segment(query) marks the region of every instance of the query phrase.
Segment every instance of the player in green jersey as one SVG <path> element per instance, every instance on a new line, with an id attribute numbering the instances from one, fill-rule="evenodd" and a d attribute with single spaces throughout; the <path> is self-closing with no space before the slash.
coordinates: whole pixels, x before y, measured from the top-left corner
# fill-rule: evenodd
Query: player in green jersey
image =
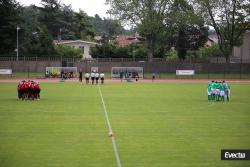
<path id="1" fill-rule="evenodd" d="M 225 99 L 225 90 L 224 86 L 222 82 L 219 82 L 219 87 L 220 93 L 219 100 L 220 100 L 224 101 Z"/>
<path id="2" fill-rule="evenodd" d="M 215 100 L 218 101 L 219 101 L 219 96 L 220 92 L 219 87 L 220 87 L 219 82 L 216 81 L 215 84 Z"/>
<path id="3" fill-rule="evenodd" d="M 221 82 L 223 83 L 224 91 L 225 89 L 225 95 L 228 102 L 230 100 L 230 96 L 231 92 L 230 87 L 225 81 Z"/>
<path id="4" fill-rule="evenodd" d="M 212 99 L 212 83 L 215 81 L 212 81 L 208 83 L 207 91 L 208 97 L 208 101 L 211 101 Z"/>
<path id="5" fill-rule="evenodd" d="M 212 97 L 211 95 L 211 100 L 215 100 L 216 94 L 216 84 L 213 80 L 211 86 Z"/>

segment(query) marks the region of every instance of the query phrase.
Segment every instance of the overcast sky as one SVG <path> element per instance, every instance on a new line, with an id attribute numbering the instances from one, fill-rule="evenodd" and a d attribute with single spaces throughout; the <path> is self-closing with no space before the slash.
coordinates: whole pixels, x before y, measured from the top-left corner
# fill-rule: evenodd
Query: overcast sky
<path id="1" fill-rule="evenodd" d="M 108 14 L 107 16 L 106 12 L 109 8 L 109 6 L 104 4 L 105 2 L 105 0 L 61 0 L 61 3 L 68 5 L 71 4 L 72 8 L 76 11 L 77 11 L 80 9 L 86 12 L 89 16 L 93 16 L 96 14 L 100 15 L 103 19 L 103 17 L 108 17 Z M 41 0 L 16 0 L 22 4 L 22 5 L 27 6 L 31 4 L 35 4 L 35 5 L 39 6 Z"/>

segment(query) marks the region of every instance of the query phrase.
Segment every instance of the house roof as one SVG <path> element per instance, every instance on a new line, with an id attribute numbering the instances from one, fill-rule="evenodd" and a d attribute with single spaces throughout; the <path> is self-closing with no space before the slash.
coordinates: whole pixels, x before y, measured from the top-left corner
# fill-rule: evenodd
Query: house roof
<path id="1" fill-rule="evenodd" d="M 208 41 L 212 42 L 213 44 L 214 42 L 214 40 L 209 38 L 208 36 Z"/>
<path id="2" fill-rule="evenodd" d="M 101 41 L 102 39 L 102 37 L 100 36 L 96 36 L 93 38 L 97 41 Z"/>
<path id="3" fill-rule="evenodd" d="M 98 43 L 88 41 L 78 40 L 65 40 L 57 41 L 59 40 L 54 40 L 54 43 L 57 44 L 64 44 L 79 43 L 83 43 L 93 45 L 97 45 Z"/>
<path id="4" fill-rule="evenodd" d="M 134 43 L 138 43 L 144 40 L 142 37 L 132 36 L 127 36 L 123 35 L 121 36 L 117 36 L 114 41 L 115 42 L 119 44 L 117 45 L 123 46 L 127 46 Z"/>
<path id="5" fill-rule="evenodd" d="M 215 42 L 213 43 L 218 43 L 218 36 L 215 34 L 211 35 L 209 35 L 208 38 L 208 40 Z"/>

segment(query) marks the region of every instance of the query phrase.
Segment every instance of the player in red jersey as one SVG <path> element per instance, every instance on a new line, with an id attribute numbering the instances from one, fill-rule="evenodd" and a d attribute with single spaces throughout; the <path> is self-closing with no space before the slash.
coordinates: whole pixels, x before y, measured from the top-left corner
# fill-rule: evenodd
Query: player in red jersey
<path id="1" fill-rule="evenodd" d="M 34 98 L 38 100 L 40 100 L 40 90 L 41 92 L 40 88 L 39 83 L 34 83 Z"/>
<path id="2" fill-rule="evenodd" d="M 22 86 L 24 81 L 20 81 L 22 82 L 19 82 L 17 89 L 18 95 L 18 99 L 21 99 L 22 97 L 23 92 L 22 91 Z"/>

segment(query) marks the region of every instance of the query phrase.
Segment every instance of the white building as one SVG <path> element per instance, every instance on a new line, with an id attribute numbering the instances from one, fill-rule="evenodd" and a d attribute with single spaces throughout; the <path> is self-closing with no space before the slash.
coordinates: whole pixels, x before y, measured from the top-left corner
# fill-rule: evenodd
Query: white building
<path id="1" fill-rule="evenodd" d="M 60 40 L 62 41 L 57 42 L 59 41 L 55 41 L 55 44 L 59 45 L 72 46 L 70 47 L 80 48 L 83 52 L 82 58 L 84 59 L 88 59 L 93 57 L 90 54 L 90 48 L 93 47 L 94 47 L 98 44 L 94 42 L 85 41 L 81 40 Z"/>
<path id="2" fill-rule="evenodd" d="M 243 59 L 241 60 L 245 60 L 250 59 L 250 31 L 246 31 L 245 35 L 244 33 L 243 41 L 242 45 L 239 47 L 234 47 L 233 52 L 233 57 Z"/>
<path id="3" fill-rule="evenodd" d="M 248 31 L 250 30 L 246 31 L 243 37 L 242 45 L 238 47 L 235 47 L 233 48 L 232 57 L 233 58 L 241 59 L 242 61 L 249 62 L 250 60 L 250 31 Z M 213 35 L 208 37 L 212 40 L 216 43 L 218 43 L 218 39 L 217 35 Z"/>

